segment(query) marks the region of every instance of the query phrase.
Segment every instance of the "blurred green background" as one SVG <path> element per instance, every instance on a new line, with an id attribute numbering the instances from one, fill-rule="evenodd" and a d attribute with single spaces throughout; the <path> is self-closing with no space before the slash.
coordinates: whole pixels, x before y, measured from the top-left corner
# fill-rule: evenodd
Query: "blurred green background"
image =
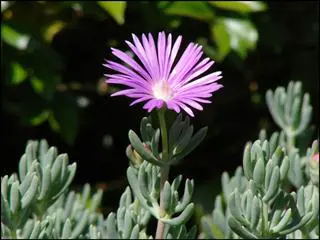
<path id="1" fill-rule="evenodd" d="M 181 173 L 186 177 L 195 178 L 196 188 L 195 199 L 206 211 L 211 209 L 215 195 L 220 189 L 220 176 L 223 171 L 233 172 L 241 163 L 243 147 L 247 141 L 256 139 L 261 128 L 265 128 L 270 133 L 278 129 L 272 121 L 265 104 L 264 95 L 267 89 L 287 84 L 290 80 L 301 80 L 305 91 L 310 92 L 314 109 L 313 123 L 319 123 L 318 83 L 319 75 L 319 1 L 287 2 L 252 2 L 248 1 L 228 2 L 217 1 L 177 2 L 81 2 L 77 1 L 63 2 L 17 2 L 1 1 L 1 116 L 2 176 L 15 171 L 28 139 L 47 139 L 50 145 L 56 145 L 60 152 L 67 152 L 72 162 L 76 161 L 78 165 L 74 186 L 88 182 L 106 190 L 104 205 L 115 210 L 119 196 L 127 184 L 125 174 L 128 163 L 124 150 L 128 144 L 127 133 L 130 128 L 138 131 L 140 119 L 147 114 L 139 106 L 129 107 L 129 99 L 124 97 L 110 98 L 110 93 L 118 89 L 106 86 L 103 76 L 107 71 L 102 65 L 105 59 L 116 59 L 111 55 L 110 46 L 127 51 L 124 40 L 131 40 L 131 33 L 140 34 L 150 32 L 155 35 L 160 31 L 171 32 L 174 36 L 183 35 L 183 48 L 191 41 L 202 44 L 206 55 L 217 61 L 211 71 L 222 71 L 224 88 L 212 96 L 213 103 L 205 106 L 204 111 L 198 112 L 192 121 L 197 129 L 209 125 L 209 133 L 203 144 L 171 171 L 172 176 Z"/>

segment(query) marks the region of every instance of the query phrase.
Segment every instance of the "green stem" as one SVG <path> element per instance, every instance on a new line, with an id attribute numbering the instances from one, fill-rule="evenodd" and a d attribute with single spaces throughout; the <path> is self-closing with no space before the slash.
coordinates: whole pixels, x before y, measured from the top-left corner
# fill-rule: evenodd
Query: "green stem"
<path id="1" fill-rule="evenodd" d="M 287 146 L 289 154 L 291 151 L 292 153 L 295 148 L 295 137 L 296 136 L 292 135 L 287 134 L 287 143 L 288 145 Z"/>
<path id="2" fill-rule="evenodd" d="M 165 119 L 165 109 L 161 108 L 163 109 L 158 110 L 158 114 L 160 127 L 162 140 L 162 161 L 168 161 L 169 156 L 168 149 L 168 137 Z"/>
<path id="3" fill-rule="evenodd" d="M 162 161 L 168 161 L 169 159 L 168 144 L 168 140 L 166 124 L 165 119 L 165 109 L 161 108 L 163 109 L 158 110 L 158 114 L 161 133 L 162 143 Z M 169 172 L 169 166 L 165 166 L 161 168 L 160 172 L 161 176 L 160 181 L 160 217 L 162 217 L 165 215 L 163 198 L 163 188 L 165 183 L 168 178 Z M 156 239 L 162 239 L 164 238 L 163 234 L 164 234 L 165 223 L 160 220 L 158 220 L 157 228 L 156 233 Z"/>

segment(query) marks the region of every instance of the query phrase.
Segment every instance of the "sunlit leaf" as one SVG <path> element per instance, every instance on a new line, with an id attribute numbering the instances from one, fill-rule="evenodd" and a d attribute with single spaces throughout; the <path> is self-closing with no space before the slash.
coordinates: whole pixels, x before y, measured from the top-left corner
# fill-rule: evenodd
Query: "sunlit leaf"
<path id="1" fill-rule="evenodd" d="M 221 60 L 228 54 L 231 49 L 230 38 L 226 28 L 223 24 L 219 23 L 218 24 L 214 24 L 211 28 L 211 32 L 213 41 L 215 42 L 218 48 L 218 58 Z"/>
<path id="2" fill-rule="evenodd" d="M 1 37 L 3 41 L 12 46 L 20 50 L 24 50 L 27 48 L 30 41 L 30 36 L 28 35 L 22 34 L 18 32 L 9 26 L 5 24 L 1 24 Z"/>
<path id="3" fill-rule="evenodd" d="M 53 23 L 49 25 L 47 29 L 45 30 L 44 37 L 48 42 L 52 41 L 53 37 L 60 31 L 65 27 L 66 23 L 62 21 L 57 20 L 59 21 L 54 21 Z"/>
<path id="4" fill-rule="evenodd" d="M 49 75 L 48 75 L 43 78 L 40 78 L 36 76 L 31 77 L 31 84 L 35 91 L 36 92 L 42 96 L 47 99 L 50 99 L 55 91 L 56 91 L 56 85 L 57 85 L 59 81 L 57 76 Z"/>
<path id="5" fill-rule="evenodd" d="M 223 55 L 228 53 L 229 48 L 228 44 L 241 58 L 245 58 L 247 55 L 249 50 L 253 50 L 256 46 L 258 38 L 258 34 L 256 29 L 250 21 L 232 18 L 220 18 L 216 23 L 213 29 L 213 36 L 212 34 L 213 39 L 217 44 L 219 48 L 220 53 Z M 229 40 L 229 44 L 223 42 Z"/>
<path id="6" fill-rule="evenodd" d="M 263 2 L 259 1 L 209 1 L 209 3 L 216 7 L 227 10 L 241 12 L 241 13 L 256 12 L 264 11 L 267 9 L 267 5 Z"/>
<path id="7" fill-rule="evenodd" d="M 172 2 L 168 4 L 157 5 L 161 8 L 163 8 L 165 13 L 169 15 L 177 15 L 189 17 L 196 19 L 203 20 L 209 20 L 213 18 L 214 14 L 207 3 L 199 1 L 200 2 L 190 1 L 191 2 L 185 1 L 175 1 L 177 2 Z"/>
<path id="8" fill-rule="evenodd" d="M 26 78 L 27 76 L 27 72 L 20 64 L 16 62 L 12 62 L 10 66 L 11 68 L 11 74 L 9 78 L 9 84 L 19 84 L 23 82 Z"/>
<path id="9" fill-rule="evenodd" d="M 168 6 L 171 2 L 172 1 L 159 1 L 157 4 L 159 8 L 164 8 Z"/>
<path id="10" fill-rule="evenodd" d="M 5 11 L 6 9 L 10 7 L 10 5 L 14 2 L 12 1 L 8 2 L 10 1 L 1 1 L 1 12 Z"/>
<path id="11" fill-rule="evenodd" d="M 52 113 L 49 117 L 49 123 L 52 129 L 60 134 L 63 139 L 69 144 L 73 144 L 74 141 L 77 134 L 78 128 L 78 109 L 76 99 L 71 96 L 67 94 L 61 93 L 56 93 L 53 100 L 52 109 Z"/>
<path id="12" fill-rule="evenodd" d="M 38 115 L 29 119 L 30 123 L 35 126 L 38 125 L 42 124 L 44 122 L 48 119 L 50 112 L 51 111 L 45 110 Z"/>
<path id="13" fill-rule="evenodd" d="M 43 92 L 44 90 L 45 85 L 43 81 L 36 77 L 34 77 L 31 79 L 31 83 L 35 91 L 39 93 Z"/>
<path id="14" fill-rule="evenodd" d="M 49 121 L 50 126 L 53 131 L 58 133 L 60 129 L 60 126 L 58 122 L 54 117 L 53 113 L 51 112 L 48 118 L 48 123 Z"/>
<path id="15" fill-rule="evenodd" d="M 125 16 L 126 2 L 124 1 L 97 1 L 98 4 L 113 17 L 116 22 L 121 25 L 124 24 L 125 20 Z"/>

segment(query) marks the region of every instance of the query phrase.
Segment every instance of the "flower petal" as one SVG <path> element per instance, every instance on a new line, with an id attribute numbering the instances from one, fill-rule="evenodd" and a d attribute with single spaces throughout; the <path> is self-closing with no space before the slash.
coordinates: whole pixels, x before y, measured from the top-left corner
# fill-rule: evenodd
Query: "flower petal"
<path id="1" fill-rule="evenodd" d="M 112 50 L 113 55 L 117 56 L 120 59 L 124 62 L 131 66 L 132 68 L 138 72 L 146 79 L 150 81 L 151 80 L 151 76 L 134 60 L 127 54 L 123 52 L 120 50 L 113 48 L 111 48 Z"/>
<path id="2" fill-rule="evenodd" d="M 130 105 L 131 106 L 135 105 L 135 104 L 148 100 L 153 98 L 150 96 L 145 96 L 140 98 L 139 98 L 133 101 Z"/>
<path id="3" fill-rule="evenodd" d="M 194 117 L 194 115 L 191 109 L 190 108 L 180 101 L 175 100 L 174 102 L 178 104 L 179 106 L 180 107 L 187 113 L 191 116 Z"/>

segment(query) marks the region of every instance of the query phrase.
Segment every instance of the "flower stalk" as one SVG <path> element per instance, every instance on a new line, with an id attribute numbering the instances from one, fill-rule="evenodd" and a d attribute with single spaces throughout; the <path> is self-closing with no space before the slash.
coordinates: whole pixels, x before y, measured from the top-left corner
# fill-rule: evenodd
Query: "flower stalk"
<path id="1" fill-rule="evenodd" d="M 161 134 L 162 144 L 162 161 L 168 161 L 169 159 L 168 146 L 168 140 L 166 124 L 165 119 L 165 108 L 161 108 L 158 112 L 159 121 Z M 165 165 L 167 166 L 162 167 L 160 172 L 161 176 L 160 181 L 160 207 L 159 212 L 160 210 L 160 215 L 162 218 L 165 214 L 164 207 L 163 191 L 165 182 L 167 181 L 169 173 L 169 165 Z M 163 238 L 165 223 L 160 220 L 158 220 L 157 228 L 156 233 L 156 239 L 163 239 Z"/>

